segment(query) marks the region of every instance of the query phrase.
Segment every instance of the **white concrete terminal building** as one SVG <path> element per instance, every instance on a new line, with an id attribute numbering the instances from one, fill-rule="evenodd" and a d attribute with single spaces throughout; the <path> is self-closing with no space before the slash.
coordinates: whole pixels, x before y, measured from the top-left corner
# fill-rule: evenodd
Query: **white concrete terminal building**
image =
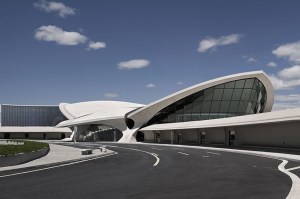
<path id="1" fill-rule="evenodd" d="M 231 75 L 215 79 L 192 86 L 156 101 L 148 105 L 116 101 L 99 101 L 75 103 L 72 104 L 62 103 L 59 106 L 60 111 L 67 119 L 56 125 L 57 128 L 68 127 L 73 130 L 70 140 L 82 141 L 89 140 L 107 140 L 123 142 L 134 142 L 138 141 L 168 143 L 192 144 L 199 145 L 254 146 L 281 147 L 286 148 L 300 148 L 300 108 L 280 111 L 271 112 L 274 100 L 274 93 L 272 84 L 267 75 L 262 71 L 249 72 Z"/>
<path id="2" fill-rule="evenodd" d="M 274 93 L 272 84 L 267 75 L 262 71 L 251 72 L 236 74 L 219 78 L 198 84 L 180 91 L 147 105 L 124 102 L 108 101 L 86 102 L 71 104 L 62 103 L 59 107 L 62 112 L 68 119 L 57 125 L 57 127 L 75 127 L 73 133 L 75 140 L 84 140 L 86 136 L 91 136 L 94 132 L 101 131 L 104 125 L 115 127 L 122 132 L 119 142 L 134 142 L 142 137 L 145 142 L 175 143 L 192 144 L 248 146 L 262 146 L 296 148 L 300 147 L 300 109 L 296 109 L 271 112 L 274 100 Z"/>

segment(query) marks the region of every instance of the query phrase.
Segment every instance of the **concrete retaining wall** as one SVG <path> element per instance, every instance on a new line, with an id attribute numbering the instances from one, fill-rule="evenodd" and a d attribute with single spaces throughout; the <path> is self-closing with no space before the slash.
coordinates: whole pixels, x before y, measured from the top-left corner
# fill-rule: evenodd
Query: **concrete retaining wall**
<path id="1" fill-rule="evenodd" d="M 0 167 L 11 166 L 21 164 L 37 159 L 46 155 L 47 155 L 50 149 L 48 148 L 41 150 L 27 153 L 23 153 L 9 156 L 0 156 Z"/>

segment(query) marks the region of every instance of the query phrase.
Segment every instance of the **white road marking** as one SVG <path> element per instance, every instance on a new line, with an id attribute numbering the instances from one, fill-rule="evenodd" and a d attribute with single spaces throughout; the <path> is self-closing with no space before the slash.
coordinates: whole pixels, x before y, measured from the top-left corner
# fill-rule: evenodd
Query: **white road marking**
<path id="1" fill-rule="evenodd" d="M 300 194 L 300 180 L 298 176 L 290 172 L 286 169 L 285 170 L 285 165 L 289 162 L 286 160 L 282 160 L 282 162 L 278 167 L 279 170 L 287 175 L 291 178 L 292 182 L 292 186 L 288 195 L 286 198 L 287 199 L 298 199 Z"/>
<path id="2" fill-rule="evenodd" d="M 206 158 L 210 156 L 201 156 Z"/>
<path id="3" fill-rule="evenodd" d="M 157 150 L 161 150 L 163 149 L 157 148 L 153 148 L 152 149 Z"/>
<path id="4" fill-rule="evenodd" d="M 210 152 L 206 152 L 208 153 L 216 155 L 222 155 L 220 153 Z"/>
<path id="5" fill-rule="evenodd" d="M 176 152 L 184 155 L 189 155 L 189 154 L 181 152 Z"/>
<path id="6" fill-rule="evenodd" d="M 117 146 L 107 146 L 109 147 L 124 148 L 125 149 L 138 151 L 149 154 L 155 157 L 156 159 L 156 161 L 153 166 L 157 166 L 159 164 L 160 160 L 160 159 L 157 154 L 148 152 L 149 151 L 145 151 L 133 148 L 129 148 Z"/>
<path id="7" fill-rule="evenodd" d="M 6 177 L 19 175 L 24 174 L 31 173 L 39 171 L 47 170 L 60 167 L 67 166 L 80 163 L 89 161 L 102 158 L 117 154 L 119 153 L 112 153 L 114 154 L 110 154 L 97 157 L 83 160 L 78 161 L 69 163 L 62 164 L 60 165 L 52 166 L 44 168 L 38 169 L 27 171 L 16 173 L 4 175 L 0 176 L 0 178 Z"/>
<path id="8" fill-rule="evenodd" d="M 295 167 L 287 169 L 286 170 L 290 171 L 298 169 L 300 169 L 300 166 L 296 166 L 298 167 Z"/>

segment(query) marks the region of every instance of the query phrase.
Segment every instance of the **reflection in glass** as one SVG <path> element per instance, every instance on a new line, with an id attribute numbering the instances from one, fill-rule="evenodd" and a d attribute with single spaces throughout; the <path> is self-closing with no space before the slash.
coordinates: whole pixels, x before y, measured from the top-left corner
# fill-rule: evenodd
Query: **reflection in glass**
<path id="1" fill-rule="evenodd" d="M 245 79 L 229 82 L 202 90 L 184 98 L 166 107 L 157 113 L 146 125 L 161 123 L 169 123 L 193 121 L 222 118 L 251 114 L 255 114 L 263 111 L 267 100 L 266 90 L 262 83 L 257 78 L 251 78 L 249 79 Z"/>

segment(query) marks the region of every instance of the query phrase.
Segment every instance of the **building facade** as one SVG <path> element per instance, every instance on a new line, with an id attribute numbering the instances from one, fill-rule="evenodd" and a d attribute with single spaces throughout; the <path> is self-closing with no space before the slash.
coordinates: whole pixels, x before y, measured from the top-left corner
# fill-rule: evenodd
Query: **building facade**
<path id="1" fill-rule="evenodd" d="M 1 104 L 1 126 L 55 126 L 59 123 L 67 119 L 66 118 L 60 111 L 58 106 L 41 106 L 31 105 L 33 106 L 27 105 L 13 105 Z"/>
<path id="2" fill-rule="evenodd" d="M 54 128 L 57 124 L 67 119 L 60 111 L 58 106 L 48 106 L 26 105 L 15 105 L 1 104 L 1 117 L 0 138 L 5 139 L 63 139 L 70 136 L 71 132 L 70 128 Z"/>
<path id="3" fill-rule="evenodd" d="M 62 114 L 67 118 L 55 126 L 55 132 L 59 129 L 68 129 L 70 135 L 69 140 L 80 141 L 108 141 L 131 142 L 140 141 L 158 143 L 169 143 L 201 145 L 246 146 L 275 147 L 286 148 L 300 148 L 300 108 L 295 109 L 271 112 L 274 100 L 274 91 L 271 81 L 263 71 L 250 72 L 235 74 L 207 81 L 187 88 L 172 94 L 147 105 L 117 101 L 96 101 L 75 103 L 71 104 L 65 103 L 58 104 L 60 112 L 56 111 L 49 114 L 49 118 L 44 120 L 39 115 L 36 123 L 31 123 L 23 119 L 18 114 L 31 114 L 25 111 L 19 113 L 14 116 L 4 112 L 4 119 L 11 117 L 5 124 L 13 125 L 19 122 L 23 124 L 40 124 L 55 125 L 60 119 Z M 1 126 L 0 135 L 3 139 L 1 132 L 8 130 Z M 72 134 L 70 128 L 73 129 Z"/>

